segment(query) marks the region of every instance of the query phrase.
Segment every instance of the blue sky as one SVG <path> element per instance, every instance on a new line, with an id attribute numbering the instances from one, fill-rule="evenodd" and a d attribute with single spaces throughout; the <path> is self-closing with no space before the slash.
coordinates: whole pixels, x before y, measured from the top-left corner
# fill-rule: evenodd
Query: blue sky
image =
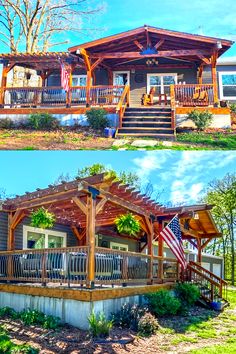
<path id="1" fill-rule="evenodd" d="M 32 191 L 39 187 L 42 188 L 55 181 L 59 175 L 68 173 L 73 177 L 79 168 L 99 162 L 120 171 L 129 171 L 136 172 L 141 177 L 143 181 L 150 181 L 158 191 L 165 190 L 161 197 L 162 201 L 170 201 L 174 204 L 178 204 L 182 203 L 189 204 L 197 202 L 202 195 L 208 183 L 216 178 L 221 178 L 227 173 L 236 173 L 236 155 L 234 151 L 208 151 L 188 151 L 178 152 L 165 150 L 167 151 L 149 152 L 140 151 L 138 152 L 126 152 L 78 151 L 38 152 L 40 151 L 28 152 L 0 152 L 0 190 L 5 189 L 8 194 L 22 194 L 26 191 Z"/>
<path id="2" fill-rule="evenodd" d="M 87 38 L 81 38 L 79 35 L 69 39 L 72 45 L 83 41 L 92 39 L 93 36 L 98 37 L 112 34 L 141 26 L 145 24 L 170 29 L 231 39 L 236 40 L 236 0 L 212 0 L 208 1 L 204 0 L 150 0 L 112 0 L 103 2 L 106 3 L 104 14 L 98 15 L 95 23 L 98 28 L 104 28 L 101 32 Z M 224 55 L 231 56 L 236 55 L 236 45 Z M 101 1 L 96 2 L 101 4 Z"/>

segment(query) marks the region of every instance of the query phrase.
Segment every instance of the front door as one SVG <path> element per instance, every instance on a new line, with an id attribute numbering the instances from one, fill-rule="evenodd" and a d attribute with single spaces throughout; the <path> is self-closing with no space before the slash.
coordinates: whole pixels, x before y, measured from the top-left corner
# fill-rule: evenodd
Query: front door
<path id="1" fill-rule="evenodd" d="M 173 84 L 177 84 L 177 74 L 175 73 L 165 73 L 167 74 L 160 73 L 156 74 L 152 73 L 154 74 L 147 74 L 147 93 L 149 93 L 151 88 L 155 88 L 155 94 L 156 98 L 159 94 L 167 94 L 167 98 L 170 99 L 170 85 Z"/>
<path id="2" fill-rule="evenodd" d="M 113 84 L 114 86 L 118 85 L 121 86 L 130 85 L 130 72 L 128 71 L 114 71 L 113 74 Z"/>

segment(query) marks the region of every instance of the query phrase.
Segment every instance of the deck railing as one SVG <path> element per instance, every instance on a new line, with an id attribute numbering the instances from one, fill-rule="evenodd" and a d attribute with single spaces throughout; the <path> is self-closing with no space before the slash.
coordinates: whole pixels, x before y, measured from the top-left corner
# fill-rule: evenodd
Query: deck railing
<path id="1" fill-rule="evenodd" d="M 0 253 L 0 281 L 29 282 L 40 283 L 44 284 L 51 283 L 67 284 L 69 286 L 72 284 L 87 284 L 87 277 L 89 265 L 88 260 L 89 248 L 85 246 L 81 247 L 60 248 L 50 249 L 41 249 L 23 250 Z M 178 264 L 176 259 L 156 257 L 152 257 L 141 253 L 128 252 L 96 247 L 95 252 L 95 276 L 94 283 L 101 285 L 105 284 L 112 285 L 120 285 L 128 283 L 138 284 L 141 283 L 149 283 L 167 281 L 174 281 L 178 279 Z M 160 276 L 159 267 L 164 271 Z"/>
<path id="2" fill-rule="evenodd" d="M 213 84 L 179 84 L 175 85 L 171 85 L 174 96 L 172 99 L 175 101 L 175 105 L 179 107 L 195 107 L 213 106 L 214 104 L 214 88 Z"/>
<path id="3" fill-rule="evenodd" d="M 1 105 L 6 108 L 49 107 L 53 107 L 62 106 L 66 107 L 75 106 L 86 106 L 87 100 L 87 93 L 89 93 L 89 104 L 96 106 L 116 106 L 118 103 L 123 93 L 125 86 L 91 86 L 88 92 L 84 86 L 75 86 L 70 89 L 69 92 L 65 92 L 62 87 L 50 86 L 52 87 L 9 87 L 2 89 L 0 94 L 1 98 Z"/>

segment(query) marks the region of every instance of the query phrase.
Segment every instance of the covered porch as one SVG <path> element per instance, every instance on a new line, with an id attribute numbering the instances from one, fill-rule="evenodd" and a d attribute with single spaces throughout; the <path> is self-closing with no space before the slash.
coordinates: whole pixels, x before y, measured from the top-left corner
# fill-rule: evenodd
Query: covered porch
<path id="1" fill-rule="evenodd" d="M 218 107 L 219 103 L 216 66 L 217 60 L 233 43 L 227 40 L 166 30 L 146 25 L 136 29 L 69 48 L 69 52 L 21 54 L 1 54 L 0 58 L 3 65 L 1 85 L 0 105 L 4 109 L 39 109 L 81 107 L 99 106 L 112 107 L 122 116 L 126 106 L 141 106 L 142 95 L 149 94 L 151 89 L 155 89 L 154 106 L 167 105 L 174 109 L 178 107 Z M 26 79 L 22 85 L 18 86 L 16 79 L 9 81 L 9 74 L 15 66 L 27 69 Z M 70 90 L 66 93 L 61 86 L 60 71 L 62 62 L 68 72 Z M 204 69 L 207 65 L 211 67 L 211 78 L 204 79 Z M 30 70 L 34 70 L 39 80 L 32 80 L 33 75 Z"/>
<path id="2" fill-rule="evenodd" d="M 163 240 L 160 236 L 160 232 L 175 214 L 179 214 L 183 239 L 192 243 L 198 248 L 198 262 L 201 262 L 201 253 L 205 246 L 214 238 L 219 236 L 218 231 L 210 214 L 211 207 L 205 205 L 174 209 L 167 209 L 130 187 L 103 175 L 98 175 L 81 180 L 64 183 L 11 199 L 4 202 L 2 209 L 8 216 L 9 227 L 8 232 L 8 251 L 0 252 L 0 282 L 30 283 L 41 284 L 54 288 L 62 286 L 77 288 L 84 287 L 90 289 L 98 288 L 102 286 L 110 288 L 123 287 L 130 285 L 135 287 L 144 286 L 151 287 L 156 284 L 174 284 L 180 277 L 180 268 L 177 260 L 170 250 L 170 256 L 165 254 Z M 50 244 L 48 240 L 55 234 L 54 230 L 48 230 L 44 240 L 41 236 L 40 247 L 35 245 L 35 234 L 43 235 L 46 231 L 30 228 L 30 233 L 23 235 L 23 240 L 19 240 L 19 227 L 25 227 L 29 230 L 29 217 L 32 212 L 43 206 L 56 215 L 57 228 L 64 226 L 72 231 L 74 239 L 74 246 L 69 246 L 69 239 L 64 238 L 59 248 L 55 240 Z M 115 218 L 127 212 L 134 213 L 142 228 L 136 237 L 118 233 L 115 227 Z M 22 247 L 17 246 L 21 241 Z"/>

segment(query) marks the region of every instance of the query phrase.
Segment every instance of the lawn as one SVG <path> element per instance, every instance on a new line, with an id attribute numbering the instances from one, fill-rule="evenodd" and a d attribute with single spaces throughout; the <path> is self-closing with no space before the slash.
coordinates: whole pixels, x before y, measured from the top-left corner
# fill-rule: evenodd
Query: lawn
<path id="1" fill-rule="evenodd" d="M 17 320 L 0 319 L 0 325 L 5 327 L 12 341 L 18 344 L 28 344 L 39 349 L 40 353 L 51 354 L 55 353 L 88 354 L 92 353 L 97 354 L 127 354 L 127 352 L 133 354 L 171 353 L 210 354 L 231 354 L 236 353 L 236 288 L 229 291 L 229 299 L 232 304 L 221 313 L 219 313 L 199 307 L 195 307 L 187 314 L 180 316 L 175 316 L 159 319 L 160 327 L 156 335 L 145 339 L 138 337 L 133 333 L 126 330 L 115 329 L 112 333 L 111 337 L 105 344 L 97 342 L 91 339 L 88 333 L 69 326 L 64 326 L 56 330 L 48 330 L 32 326 L 24 326 Z M 130 343 L 126 345 L 119 344 L 117 341 L 120 337 L 130 338 Z"/>
<path id="2" fill-rule="evenodd" d="M 236 134 L 232 133 L 213 133 L 209 134 L 203 133 L 185 133 L 177 134 L 176 141 L 172 142 L 163 142 L 149 138 L 135 139 L 131 138 L 119 139 L 108 139 L 103 137 L 90 129 L 81 128 L 79 129 L 61 129 L 57 131 L 41 131 L 19 130 L 15 129 L 9 130 L 0 130 L 0 150 L 88 150 L 92 150 L 96 149 L 105 150 L 159 150 L 167 149 L 174 150 L 232 150 L 236 149 Z M 142 140 L 143 144 L 140 146 L 139 144 L 135 144 L 137 140 Z"/>

